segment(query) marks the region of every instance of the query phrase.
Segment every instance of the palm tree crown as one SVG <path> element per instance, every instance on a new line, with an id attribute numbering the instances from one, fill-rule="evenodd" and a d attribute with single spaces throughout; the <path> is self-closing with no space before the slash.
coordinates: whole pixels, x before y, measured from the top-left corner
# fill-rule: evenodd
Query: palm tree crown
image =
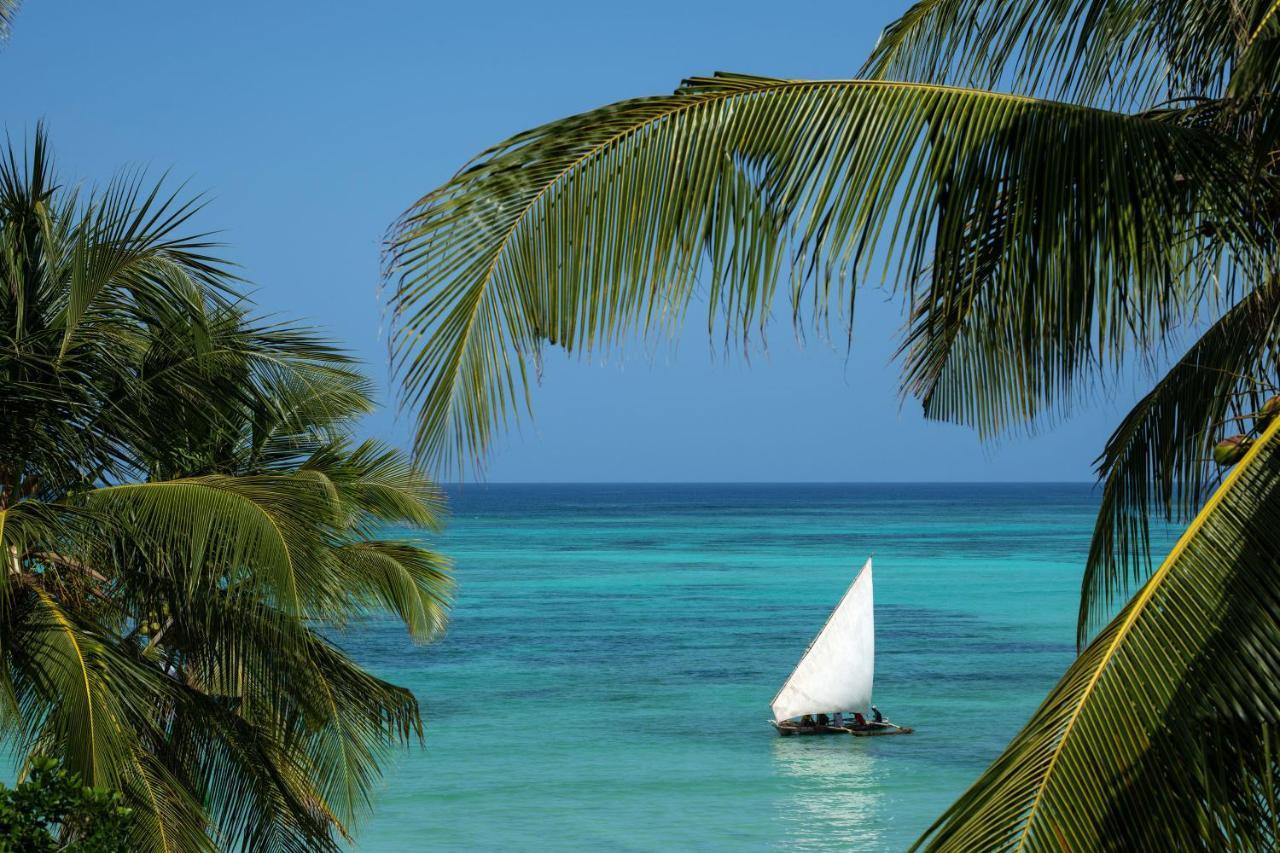
<path id="1" fill-rule="evenodd" d="M 448 565 L 416 540 L 439 523 L 444 501 L 432 484 L 393 449 L 351 438 L 354 420 L 372 408 L 369 385 L 343 353 L 308 329 L 257 319 L 244 305 L 235 281 L 205 238 L 184 233 L 197 207 L 128 176 L 85 196 L 59 187 L 41 131 L 25 156 L 10 149 L 0 168 L 0 394 L 6 405 L 0 437 L 0 716 L 19 756 L 54 755 L 89 784 L 120 788 L 135 811 L 138 849 L 195 850 L 215 847 L 326 850 L 366 811 L 384 747 L 422 734 L 413 694 L 362 671 L 320 630 L 377 610 L 391 610 L 420 641 L 442 630 L 449 593 Z"/>

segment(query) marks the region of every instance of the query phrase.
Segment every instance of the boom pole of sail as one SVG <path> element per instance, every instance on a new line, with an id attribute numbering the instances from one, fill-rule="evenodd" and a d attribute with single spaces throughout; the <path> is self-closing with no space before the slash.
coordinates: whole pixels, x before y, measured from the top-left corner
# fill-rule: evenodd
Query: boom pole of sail
<path id="1" fill-rule="evenodd" d="M 872 562 L 869 558 L 770 705 L 778 722 L 804 715 L 866 709 L 870 705 L 874 671 L 874 628 Z"/>

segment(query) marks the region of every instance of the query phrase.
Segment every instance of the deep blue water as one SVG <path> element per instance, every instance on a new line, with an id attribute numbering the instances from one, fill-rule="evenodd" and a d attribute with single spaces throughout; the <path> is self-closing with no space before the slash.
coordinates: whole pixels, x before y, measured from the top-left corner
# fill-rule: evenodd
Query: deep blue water
<path id="1" fill-rule="evenodd" d="M 448 635 L 434 646 L 414 647 L 392 623 L 365 623 L 338 640 L 379 674 L 411 687 L 421 699 L 428 725 L 426 746 L 398 757 L 357 840 L 363 850 L 902 849 L 918 836 L 1000 751 L 1073 658 L 1078 585 L 1098 498 L 1092 485 L 760 484 L 754 485 L 479 485 L 455 493 L 451 526 L 438 545 L 456 560 L 457 601 Z M 913 736 L 885 738 L 777 738 L 768 724 L 770 700 L 867 555 L 875 552 L 877 643 L 876 702 L 892 720 L 916 727 Z"/>

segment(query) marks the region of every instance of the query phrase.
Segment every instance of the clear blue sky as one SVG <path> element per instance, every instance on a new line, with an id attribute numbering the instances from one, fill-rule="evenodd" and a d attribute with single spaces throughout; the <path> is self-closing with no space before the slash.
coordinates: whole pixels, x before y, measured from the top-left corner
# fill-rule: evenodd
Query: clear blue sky
<path id="1" fill-rule="evenodd" d="M 126 163 L 166 170 L 214 198 L 200 224 L 222 230 L 229 257 L 241 264 L 264 310 L 315 321 L 364 358 L 385 387 L 388 371 L 377 290 L 379 241 L 388 223 L 419 195 L 442 181 L 481 147 L 536 123 L 617 99 L 672 90 L 684 76 L 724 69 L 797 78 L 853 75 L 879 33 L 906 2 L 675 2 L 425 3 L 417 2 L 97 3 L 27 0 L 0 63 L 6 85 L 0 117 L 16 138 L 46 119 L 65 178 L 87 182 L 105 179 Z M 862 291 L 853 352 L 811 340 L 801 349 L 784 324 L 750 363 L 712 355 L 698 323 L 675 346 L 631 347 L 629 357 L 602 364 L 551 357 L 535 399 L 535 417 L 496 449 L 487 472 L 491 481 L 1087 480 L 1092 460 L 1135 392 L 1131 384 L 1044 435 L 983 446 L 966 428 L 926 423 L 910 403 L 900 409 L 892 353 L 901 314 L 880 292 Z M 389 409 L 368 422 L 370 432 L 404 443 L 408 418 Z"/>

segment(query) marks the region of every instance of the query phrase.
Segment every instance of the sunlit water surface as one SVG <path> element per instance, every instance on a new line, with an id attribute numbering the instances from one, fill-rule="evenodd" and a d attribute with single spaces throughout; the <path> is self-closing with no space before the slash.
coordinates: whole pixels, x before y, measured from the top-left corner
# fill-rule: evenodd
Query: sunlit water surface
<path id="1" fill-rule="evenodd" d="M 436 645 L 415 648 L 392 623 L 367 623 L 337 639 L 361 661 L 419 694 L 428 724 L 426 746 L 399 757 L 375 798 L 376 815 L 356 836 L 361 850 L 903 849 L 960 794 L 1015 733 L 1072 659 L 1079 578 L 1097 503 L 1093 487 L 1082 485 L 596 485 L 587 486 L 469 486 L 454 498 L 454 516 L 440 546 L 457 560 L 458 596 L 448 636 Z M 768 724 L 770 699 L 870 552 L 875 554 L 877 642 L 876 702 L 892 720 L 915 727 L 913 736 L 878 738 L 778 738 Z"/>

